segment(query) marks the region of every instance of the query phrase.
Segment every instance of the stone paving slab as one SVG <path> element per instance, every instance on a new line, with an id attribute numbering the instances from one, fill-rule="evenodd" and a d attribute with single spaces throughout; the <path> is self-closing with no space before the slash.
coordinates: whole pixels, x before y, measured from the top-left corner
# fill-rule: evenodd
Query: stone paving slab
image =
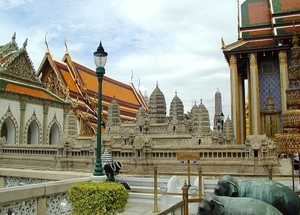
<path id="1" fill-rule="evenodd" d="M 148 204 L 144 204 L 132 202 L 129 201 L 126 206 L 125 210 L 126 211 L 122 213 L 118 213 L 118 215 L 154 215 L 158 213 L 153 213 L 153 206 Z"/>

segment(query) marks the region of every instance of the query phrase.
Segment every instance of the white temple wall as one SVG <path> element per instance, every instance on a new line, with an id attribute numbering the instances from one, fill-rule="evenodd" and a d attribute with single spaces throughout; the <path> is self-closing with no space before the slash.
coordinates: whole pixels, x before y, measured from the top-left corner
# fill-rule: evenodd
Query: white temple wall
<path id="1" fill-rule="evenodd" d="M 32 116 L 34 112 L 36 114 L 36 118 L 42 123 L 43 115 L 43 107 L 42 105 L 38 105 L 29 103 L 26 104 L 25 117 L 25 123 L 27 123 L 28 119 L 29 121 Z"/>
<path id="2" fill-rule="evenodd" d="M 58 122 L 63 129 L 64 123 L 64 112 L 62 108 L 49 107 L 49 109 L 47 119 L 47 125 L 49 125 L 49 122 L 50 124 L 54 117 L 55 115 L 56 117 Z"/>
<path id="3" fill-rule="evenodd" d="M 19 125 L 20 117 L 20 103 L 18 101 L 14 101 L 5 99 L 0 99 L 0 118 L 2 118 L 4 116 L 8 109 L 9 106 L 11 110 L 11 112 L 12 114 L 17 121 Z"/>

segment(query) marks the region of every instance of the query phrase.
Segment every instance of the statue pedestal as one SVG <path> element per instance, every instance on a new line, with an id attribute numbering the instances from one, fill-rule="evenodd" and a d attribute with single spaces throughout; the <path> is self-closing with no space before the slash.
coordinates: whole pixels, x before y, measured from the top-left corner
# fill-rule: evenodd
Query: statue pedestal
<path id="1" fill-rule="evenodd" d="M 100 176 L 96 176 L 92 175 L 91 177 L 91 181 L 99 182 L 103 182 L 106 181 L 107 177 L 106 175 Z"/>

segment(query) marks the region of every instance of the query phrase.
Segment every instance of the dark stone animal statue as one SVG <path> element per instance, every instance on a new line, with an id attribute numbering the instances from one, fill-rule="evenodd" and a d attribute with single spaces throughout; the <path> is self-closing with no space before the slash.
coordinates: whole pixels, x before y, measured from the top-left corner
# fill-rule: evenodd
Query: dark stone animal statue
<path id="1" fill-rule="evenodd" d="M 119 174 L 120 169 L 123 167 L 122 163 L 119 161 L 115 161 L 117 162 L 106 163 L 104 166 L 104 170 L 107 177 L 107 180 L 110 181 L 115 181 L 114 176 L 118 174 Z"/>
<path id="2" fill-rule="evenodd" d="M 214 194 L 219 196 L 240 197 L 247 197 L 261 200 L 277 208 L 282 214 L 287 215 L 299 215 L 300 206 L 300 202 L 299 197 L 295 192 L 288 187 L 276 181 L 265 178 L 245 178 L 241 179 L 232 177 L 229 175 L 225 175 L 220 178 L 217 185 L 214 190 Z"/>
<path id="3" fill-rule="evenodd" d="M 198 215 L 242 215 L 240 214 L 247 215 L 282 215 L 282 213 L 277 209 L 275 207 L 260 200 L 244 197 L 239 198 L 235 198 L 223 196 L 218 196 L 214 194 L 207 194 L 204 198 L 200 204 L 198 211 Z"/>

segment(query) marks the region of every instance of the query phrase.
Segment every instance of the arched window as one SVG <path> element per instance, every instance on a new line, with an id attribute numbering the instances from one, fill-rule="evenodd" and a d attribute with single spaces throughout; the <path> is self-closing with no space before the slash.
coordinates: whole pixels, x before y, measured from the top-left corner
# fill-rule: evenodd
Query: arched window
<path id="1" fill-rule="evenodd" d="M 32 121 L 29 126 L 28 128 L 27 137 L 27 144 L 37 145 L 39 142 L 39 129 L 37 123 L 34 121 Z"/>
<path id="2" fill-rule="evenodd" d="M 51 127 L 49 135 L 49 144 L 51 145 L 55 145 L 59 142 L 60 134 L 58 125 L 55 123 L 53 123 L 53 125 Z"/>
<path id="3" fill-rule="evenodd" d="M 7 127 L 6 122 L 4 122 L 2 127 L 1 130 L 1 137 L 5 137 L 7 141 Z"/>
<path id="4" fill-rule="evenodd" d="M 16 130 L 12 120 L 10 117 L 7 117 L 4 122 L 1 129 L 1 137 L 5 137 L 8 144 L 15 144 L 15 138 Z"/>

